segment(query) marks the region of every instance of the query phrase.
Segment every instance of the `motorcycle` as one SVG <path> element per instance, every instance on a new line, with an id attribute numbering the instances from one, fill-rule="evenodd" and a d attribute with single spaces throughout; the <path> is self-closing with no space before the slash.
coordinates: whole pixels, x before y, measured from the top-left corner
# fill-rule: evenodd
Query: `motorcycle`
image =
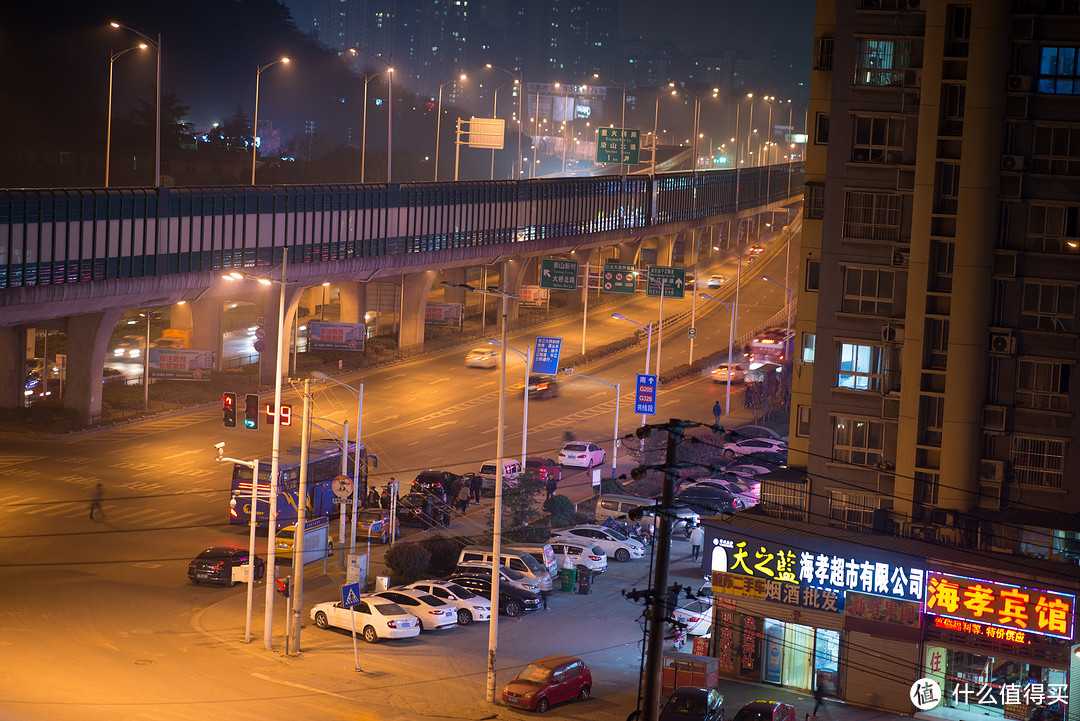
<path id="1" fill-rule="evenodd" d="M 685 645 L 687 638 L 686 628 L 681 624 L 675 626 L 673 633 L 673 644 L 675 652 L 681 652 L 684 645 Z"/>

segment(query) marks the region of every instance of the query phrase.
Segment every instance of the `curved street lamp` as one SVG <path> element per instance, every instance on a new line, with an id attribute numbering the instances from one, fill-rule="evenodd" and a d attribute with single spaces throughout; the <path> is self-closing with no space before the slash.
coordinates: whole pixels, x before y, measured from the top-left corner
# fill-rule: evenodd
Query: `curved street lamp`
<path id="1" fill-rule="evenodd" d="M 648 376 L 651 357 L 651 345 L 653 324 L 650 320 L 648 327 L 642 324 L 617 313 L 613 313 L 611 317 L 617 320 L 622 320 L 631 323 L 639 328 L 647 334 L 647 348 L 644 374 Z M 645 414 L 642 414 L 642 427 L 646 424 Z"/>
<path id="2" fill-rule="evenodd" d="M 122 55 L 133 50 L 140 49 L 145 49 L 149 46 L 145 43 L 140 44 L 126 49 L 119 52 L 110 52 L 109 75 L 107 111 L 107 138 L 105 162 L 105 180 L 104 187 L 108 188 L 110 179 L 111 125 L 111 118 L 113 87 L 113 63 Z"/>
<path id="3" fill-rule="evenodd" d="M 258 133 L 257 129 L 259 100 L 259 80 L 262 72 L 274 65 L 279 64 L 286 64 L 291 61 L 287 56 L 263 65 L 257 65 L 253 127 L 252 152 L 251 183 L 254 186 L 256 182 L 256 162 L 258 142 Z"/>
<path id="4" fill-rule="evenodd" d="M 383 72 L 387 73 L 387 92 L 388 120 L 387 143 L 387 183 L 391 183 L 392 157 L 392 79 L 393 67 L 389 62 L 380 57 L 351 46 L 347 51 L 354 56 L 361 54 L 380 62 L 385 66 L 384 70 L 366 77 L 364 83 L 364 98 L 361 169 L 361 183 L 365 182 L 366 136 L 367 86 L 369 81 Z"/>
<path id="5" fill-rule="evenodd" d="M 715 302 L 729 309 L 731 315 L 729 323 L 728 365 L 728 374 L 725 405 L 725 413 L 726 417 L 730 417 L 730 394 L 732 379 L 733 351 L 734 330 L 735 316 L 735 306 L 704 293 L 697 293 L 698 297 L 707 300 Z"/>
<path id="6" fill-rule="evenodd" d="M 441 119 L 441 113 L 442 95 L 444 86 L 451 83 L 459 81 L 464 81 L 468 78 L 463 72 L 459 77 L 448 80 L 439 84 L 438 96 L 437 115 L 436 126 L 437 124 L 436 141 L 434 172 L 434 180 L 438 182 L 439 149 L 440 145 Z"/>
<path id="7" fill-rule="evenodd" d="M 522 359 L 525 365 L 525 374 L 524 378 L 525 386 L 524 399 L 522 452 L 521 468 L 523 472 L 526 467 L 528 427 L 529 386 L 531 371 L 530 354 L 531 348 L 528 344 L 524 352 L 512 345 L 505 345 L 498 340 L 492 338 L 487 340 L 488 344 L 502 347 L 506 350 L 513 351 L 518 357 Z"/>
<path id="8" fill-rule="evenodd" d="M 767 275 L 762 275 L 761 279 L 780 287 L 787 295 L 787 328 L 785 338 L 785 356 L 789 353 L 787 345 L 790 341 L 793 297 L 793 289 L 785 285 L 778 282 Z"/>
<path id="9" fill-rule="evenodd" d="M 521 123 L 523 118 L 522 107 L 522 96 L 525 91 L 525 87 L 520 74 L 516 74 L 508 69 L 492 63 L 486 63 L 485 67 L 489 69 L 494 69 L 501 70 L 514 79 L 519 87 L 518 92 L 518 118 L 517 141 L 517 152 L 515 164 L 520 167 L 521 157 L 521 143 L 522 127 Z M 518 175 L 523 171 L 519 170 Z"/>
<path id="10" fill-rule="evenodd" d="M 134 33 L 143 39 L 146 44 L 154 48 L 156 55 L 155 100 L 155 174 L 154 187 L 159 189 L 161 174 L 160 170 L 161 160 L 161 104 L 160 100 L 161 80 L 161 34 L 158 33 L 156 42 L 145 34 L 128 26 L 115 22 L 111 22 L 110 26 L 117 29 L 123 29 Z"/>

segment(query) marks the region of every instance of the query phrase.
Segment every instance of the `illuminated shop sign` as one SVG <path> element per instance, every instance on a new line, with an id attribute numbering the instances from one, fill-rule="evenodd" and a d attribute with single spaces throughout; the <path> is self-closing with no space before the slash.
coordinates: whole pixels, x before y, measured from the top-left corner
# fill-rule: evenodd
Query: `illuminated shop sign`
<path id="1" fill-rule="evenodd" d="M 957 632 L 1018 644 L 1025 644 L 1029 643 L 1026 632 L 1013 629 L 1007 629 L 940 616 L 934 616 L 933 621 L 934 627 Z"/>
<path id="2" fill-rule="evenodd" d="M 1065 639 L 1073 639 L 1075 604 L 1076 599 L 1074 595 L 928 571 L 924 612 L 961 621 L 973 622 L 1003 629 Z"/>
<path id="3" fill-rule="evenodd" d="M 919 628 L 921 616 L 921 604 L 914 601 L 905 601 L 849 591 L 845 595 L 845 605 L 844 612 L 846 616 L 879 622 L 888 623 L 914 628 Z"/>
<path id="4" fill-rule="evenodd" d="M 906 600 L 923 601 L 924 569 L 902 565 L 895 562 L 838 553 L 831 550 L 813 550 L 770 540 L 733 538 L 716 536 L 711 539 L 712 570 L 830 591 L 840 597 L 846 590 Z M 880 558 L 889 558 L 884 553 Z"/>
<path id="5" fill-rule="evenodd" d="M 783 584 L 778 581 L 714 571 L 711 582 L 713 592 L 763 600 L 811 609 L 837 613 L 843 611 L 843 599 L 834 592 L 814 587 Z"/>

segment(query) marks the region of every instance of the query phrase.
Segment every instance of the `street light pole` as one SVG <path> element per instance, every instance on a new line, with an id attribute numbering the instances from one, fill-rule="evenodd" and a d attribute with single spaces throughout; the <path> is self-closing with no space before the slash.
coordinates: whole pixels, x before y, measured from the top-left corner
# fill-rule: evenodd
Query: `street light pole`
<path id="1" fill-rule="evenodd" d="M 734 308 L 733 312 L 734 314 L 733 328 L 738 323 L 738 313 L 741 285 L 741 270 L 742 266 L 741 255 L 741 246 L 739 246 L 739 253 L 737 254 L 714 245 L 713 249 L 737 260 L 737 271 L 736 290 Z M 738 337 L 737 332 L 734 337 Z"/>
<path id="2" fill-rule="evenodd" d="M 506 68 L 487 62 L 486 67 L 500 70 L 506 73 L 515 80 L 518 87 L 518 119 L 516 164 L 520 167 L 521 157 L 521 138 L 523 125 L 522 98 L 525 88 L 522 78 L 520 74 L 516 74 Z M 520 169 L 518 175 L 521 175 Z"/>
<path id="3" fill-rule="evenodd" d="M 626 88 L 625 84 L 618 83 L 612 79 L 599 73 L 593 73 L 593 77 L 599 79 L 603 79 L 620 88 L 622 92 L 622 98 L 621 113 L 620 128 L 625 131 Z M 620 175 L 625 175 L 626 171 L 626 164 L 620 161 Z"/>
<path id="4" fill-rule="evenodd" d="M 393 67 L 389 62 L 380 57 L 354 47 L 350 47 L 347 52 L 354 56 L 361 54 L 385 64 L 385 70 L 366 76 L 364 82 L 364 107 L 362 115 L 362 139 L 361 162 L 361 183 L 365 182 L 366 136 L 367 87 L 370 80 L 386 71 L 387 75 L 388 134 L 387 151 L 387 183 L 391 183 L 391 169 L 392 111 L 392 95 L 391 88 Z"/>
<path id="5" fill-rule="evenodd" d="M 616 477 L 617 469 L 617 454 L 619 433 L 618 433 L 621 386 L 620 382 L 613 383 L 578 372 L 571 368 L 566 371 L 569 374 L 593 380 L 613 388 L 615 391 L 615 402 L 614 423 L 612 457 L 612 478 Z"/>
<path id="6" fill-rule="evenodd" d="M 435 162 L 434 173 L 434 181 L 438 181 L 439 154 L 441 125 L 441 111 L 442 95 L 444 86 L 458 80 L 464 81 L 468 78 L 465 74 L 461 74 L 459 78 L 454 78 L 444 82 L 439 85 L 437 110 L 437 117 L 436 124 L 437 128 L 436 139 Z"/>
<path id="7" fill-rule="evenodd" d="M 160 100 L 161 80 L 161 34 L 158 33 L 156 42 L 145 34 L 135 29 L 115 22 L 110 22 L 111 27 L 130 31 L 141 37 L 147 44 L 155 49 L 156 55 L 155 96 L 155 174 L 154 187 L 159 189 L 161 174 L 160 170 L 161 148 L 161 104 Z"/>
<path id="8" fill-rule="evenodd" d="M 272 66 L 281 63 L 287 63 L 291 61 L 288 57 L 284 57 L 278 60 L 262 65 L 257 65 L 253 127 L 251 181 L 253 187 L 256 183 L 256 166 L 258 130 L 257 130 L 259 99 L 259 81 L 262 72 Z"/>
<path id="9" fill-rule="evenodd" d="M 220 462 L 230 462 L 253 469 L 249 519 L 250 528 L 247 584 L 246 595 L 246 614 L 245 643 L 250 643 L 251 637 L 253 601 L 253 591 L 255 579 L 255 557 L 257 493 L 259 474 L 259 461 L 257 457 L 252 461 L 245 461 L 223 456 L 224 442 L 216 445 L 218 452 L 216 460 Z M 273 588 L 273 583 L 268 580 L 267 585 Z M 269 574 L 270 567 L 266 570 Z"/>
<path id="10" fill-rule="evenodd" d="M 524 360 L 525 368 L 525 381 L 522 441 L 522 446 L 521 467 L 523 472 L 526 467 L 528 428 L 529 386 L 531 371 L 531 362 L 530 358 L 531 346 L 527 345 L 525 352 L 512 346 L 508 346 L 503 350 L 511 350 Z M 498 346 L 504 345 L 500 341 L 493 339 L 488 339 L 487 343 Z"/>
<path id="11" fill-rule="evenodd" d="M 315 370 L 311 371 L 312 377 L 334 383 L 351 392 L 357 399 L 356 444 L 354 454 L 353 492 L 352 497 L 353 511 L 352 515 L 350 553 L 355 553 L 356 531 L 360 476 L 360 450 L 362 442 L 362 414 L 364 385 L 362 379 L 358 389 L 344 382 L 334 378 L 322 371 Z M 342 552 L 339 562 L 339 567 L 344 564 L 344 540 L 342 539 Z M 349 442 L 346 437 L 346 448 Z"/>
<path id="12" fill-rule="evenodd" d="M 647 333 L 647 348 L 644 374 L 649 375 L 652 333 L 653 324 L 651 321 L 647 327 L 636 321 L 627 318 L 621 314 L 615 313 L 611 317 L 618 320 L 623 320 L 636 326 Z M 642 414 L 642 426 L 646 425 L 646 419 L 645 414 Z"/>
<path id="13" fill-rule="evenodd" d="M 108 188 L 110 180 L 111 125 L 111 117 L 113 86 L 113 66 L 115 61 L 124 54 L 132 50 L 139 49 L 145 49 L 149 46 L 145 43 L 140 43 L 139 45 L 128 48 L 117 53 L 110 52 L 109 75 L 107 111 L 107 139 L 105 161 L 105 182 L 104 187 Z"/>
<path id="14" fill-rule="evenodd" d="M 727 303 L 704 293 L 697 293 L 701 298 L 716 302 L 730 310 L 731 314 L 729 325 L 729 333 L 728 374 L 725 405 L 725 416 L 730 418 L 730 394 L 732 378 L 733 350 L 733 344 L 734 336 L 733 332 L 735 320 L 735 306 Z"/>
<path id="15" fill-rule="evenodd" d="M 783 289 L 787 296 L 787 326 L 784 343 L 785 347 L 784 352 L 786 357 L 789 353 L 787 346 L 791 341 L 791 325 L 793 298 L 793 290 L 766 275 L 760 277 L 766 281 Z"/>

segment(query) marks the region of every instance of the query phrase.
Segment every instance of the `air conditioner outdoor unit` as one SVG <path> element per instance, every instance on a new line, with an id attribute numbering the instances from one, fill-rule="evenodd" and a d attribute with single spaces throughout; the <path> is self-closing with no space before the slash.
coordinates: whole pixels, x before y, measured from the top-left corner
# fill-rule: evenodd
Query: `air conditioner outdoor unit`
<path id="1" fill-rule="evenodd" d="M 1007 89 L 1012 92 L 1030 92 L 1031 88 L 1031 77 L 1026 75 L 1013 74 L 1008 76 L 1007 81 Z"/>
<path id="2" fill-rule="evenodd" d="M 893 251 L 891 266 L 896 267 L 905 268 L 909 266 L 910 250 L 905 250 L 897 249 Z"/>
<path id="3" fill-rule="evenodd" d="M 904 327 L 887 324 L 887 325 L 882 326 L 881 332 L 882 342 L 893 342 L 902 343 L 904 338 Z"/>
<path id="4" fill-rule="evenodd" d="M 922 68 L 907 68 L 904 73 L 904 86 L 909 88 L 916 87 L 921 87 L 921 82 Z"/>
<path id="5" fill-rule="evenodd" d="M 1000 166 L 1002 171 L 1024 171 L 1024 156 L 1018 155 L 1002 155 Z"/>
<path id="6" fill-rule="evenodd" d="M 1003 502 L 1006 496 L 1006 486 L 1002 484 L 992 483 L 989 484 L 983 483 L 979 485 L 978 507 L 990 510 L 1001 510 L 1005 504 Z"/>
<path id="7" fill-rule="evenodd" d="M 1012 331 L 1008 329 L 994 329 L 990 331 L 989 346 L 990 354 L 1009 356 L 1015 355 L 1016 351 L 1016 338 L 1012 335 Z"/>
<path id="8" fill-rule="evenodd" d="M 992 459 L 983 459 L 979 461 L 979 481 L 983 483 L 1004 483 L 1004 470 L 1005 462 L 1000 460 Z"/>
<path id="9" fill-rule="evenodd" d="M 1001 406 L 985 405 L 983 411 L 983 428 L 987 431 L 994 431 L 1003 432 L 1005 428 L 1007 416 L 1007 407 Z"/>

